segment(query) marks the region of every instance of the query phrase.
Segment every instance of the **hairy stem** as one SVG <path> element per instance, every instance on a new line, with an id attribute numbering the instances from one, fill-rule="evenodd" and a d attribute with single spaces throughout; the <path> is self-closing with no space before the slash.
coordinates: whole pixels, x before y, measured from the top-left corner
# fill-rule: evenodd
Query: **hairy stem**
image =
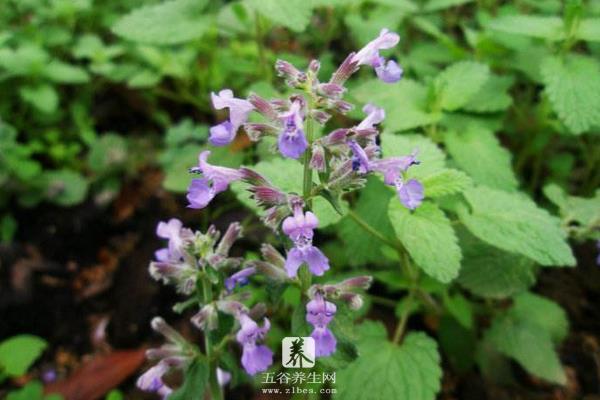
<path id="1" fill-rule="evenodd" d="M 205 330 L 204 335 L 204 340 L 205 354 L 209 364 L 209 387 L 212 400 L 223 400 L 223 395 L 222 390 L 218 382 L 216 374 L 216 369 L 217 365 L 216 360 L 212 360 L 212 345 L 209 333 Z M 210 281 L 204 276 L 202 279 L 202 292 L 204 304 L 210 303 L 212 300 L 212 290 Z"/>
<path id="2" fill-rule="evenodd" d="M 311 200 L 313 182 L 312 181 L 312 171 L 310 167 L 310 162 L 312 155 L 312 144 L 314 132 L 313 131 L 313 121 L 310 115 L 312 110 L 312 101 L 310 100 L 307 108 L 306 131 L 308 146 L 304 154 L 303 184 L 303 197 L 309 208 L 312 207 L 312 198 Z"/>

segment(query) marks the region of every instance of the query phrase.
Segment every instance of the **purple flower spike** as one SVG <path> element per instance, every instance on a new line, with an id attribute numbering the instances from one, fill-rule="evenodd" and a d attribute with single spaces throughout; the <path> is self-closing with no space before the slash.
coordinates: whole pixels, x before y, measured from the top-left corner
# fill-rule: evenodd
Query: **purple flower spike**
<path id="1" fill-rule="evenodd" d="M 289 277 L 295 277 L 300 266 L 304 263 L 306 263 L 311 273 L 316 276 L 322 276 L 330 267 L 328 258 L 316 247 L 309 243 L 304 245 L 298 245 L 289 251 L 286 259 L 285 268 Z"/>
<path id="2" fill-rule="evenodd" d="M 217 146 L 224 146 L 230 143 L 234 140 L 236 132 L 233 129 L 233 124 L 227 120 L 223 122 L 210 128 L 210 135 L 209 140 L 212 145 Z"/>
<path id="3" fill-rule="evenodd" d="M 398 180 L 396 184 L 396 190 L 402 204 L 409 209 L 413 210 L 421 204 L 424 197 L 424 189 L 421 183 L 414 179 L 410 179 L 405 184 L 402 180 Z"/>
<path id="4" fill-rule="evenodd" d="M 266 317 L 262 328 L 257 325 L 246 313 L 241 313 L 238 317 L 241 327 L 236 336 L 237 341 L 243 346 L 242 357 L 241 361 L 244 368 L 248 374 L 253 375 L 257 373 L 265 371 L 273 362 L 273 352 L 267 347 L 263 345 L 257 345 L 256 342 L 262 340 L 270 328 L 270 322 Z"/>
<path id="5" fill-rule="evenodd" d="M 381 123 L 385 118 L 385 110 L 376 106 L 372 104 L 368 104 L 363 107 L 363 110 L 367 115 L 363 121 L 354 129 L 359 130 L 364 130 L 375 129 L 375 125 Z"/>
<path id="6" fill-rule="evenodd" d="M 326 301 L 321 294 L 317 293 L 314 299 L 307 303 L 306 308 L 307 313 L 306 317 L 306 321 L 313 325 L 314 329 L 311 335 L 315 340 L 316 349 L 316 356 L 320 357 L 332 355 L 336 348 L 336 339 L 332 332 L 328 329 L 328 325 L 332 320 L 337 310 L 336 304 Z"/>
<path id="7" fill-rule="evenodd" d="M 299 101 L 293 101 L 289 111 L 280 115 L 280 118 L 283 120 L 284 128 L 279 136 L 278 143 L 278 147 L 283 156 L 296 159 L 300 157 L 304 153 L 308 146 L 308 143 L 304 134 L 303 128 L 302 103 Z"/>
<path id="8" fill-rule="evenodd" d="M 201 173 L 204 177 L 200 179 L 193 179 L 188 189 L 187 198 L 190 204 L 187 206 L 190 208 L 200 209 L 206 207 L 209 203 L 217 194 L 226 190 L 231 182 L 242 179 L 244 176 L 242 171 L 230 168 L 211 165 L 206 161 L 211 152 L 207 150 L 199 154 L 199 165 L 190 169 L 191 173 Z"/>
<path id="9" fill-rule="evenodd" d="M 393 60 L 388 60 L 386 63 L 385 58 L 381 57 L 376 63 L 372 64 L 379 79 L 386 83 L 394 83 L 398 81 L 402 78 L 403 73 L 403 69 Z"/>
<path id="10" fill-rule="evenodd" d="M 242 286 L 247 284 L 250 276 L 256 273 L 256 268 L 252 267 L 248 267 L 241 270 L 235 273 L 225 280 L 225 285 L 226 289 L 231 293 L 236 286 Z"/>
<path id="11" fill-rule="evenodd" d="M 218 146 L 222 146 L 231 142 L 234 138 L 237 131 L 241 125 L 247 121 L 249 113 L 254 109 L 253 105 L 247 100 L 235 98 L 231 89 L 223 89 L 217 94 L 211 92 L 211 97 L 212 103 L 215 109 L 220 110 L 225 108 L 229 108 L 229 125 L 223 123 L 211 128 L 210 133 L 211 133 L 210 140 L 213 145 Z"/>

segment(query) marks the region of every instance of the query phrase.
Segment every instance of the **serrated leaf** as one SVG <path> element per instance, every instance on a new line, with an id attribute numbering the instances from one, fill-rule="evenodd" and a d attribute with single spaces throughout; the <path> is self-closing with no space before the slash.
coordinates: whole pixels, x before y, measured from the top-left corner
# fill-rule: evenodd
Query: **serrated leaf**
<path id="1" fill-rule="evenodd" d="M 576 222 L 581 226 L 588 226 L 592 227 L 596 224 L 600 224 L 600 189 L 596 190 L 595 196 L 591 198 L 586 198 L 574 196 L 569 196 L 562 188 L 555 184 L 550 184 L 544 187 L 543 191 L 546 197 L 558 207 L 559 207 L 562 219 L 569 222 Z"/>
<path id="2" fill-rule="evenodd" d="M 579 39 L 587 41 L 600 42 L 600 18 L 592 18 L 590 19 L 584 19 L 580 21 L 576 32 L 574 36 Z"/>
<path id="3" fill-rule="evenodd" d="M 437 101 L 442 109 L 452 111 L 456 110 L 466 105 L 474 95 L 478 92 L 489 77 L 489 66 L 477 62 L 467 61 L 462 61 L 452 65 L 447 68 L 436 78 L 435 85 L 437 93 Z"/>
<path id="4" fill-rule="evenodd" d="M 276 0 L 246 0 L 246 4 L 252 9 L 257 11 L 270 20 L 278 24 L 288 28 L 296 32 L 300 32 L 304 31 L 310 21 L 313 5 L 312 1 L 300 0 L 288 0 L 284 1 Z"/>
<path id="5" fill-rule="evenodd" d="M 468 111 L 480 113 L 497 112 L 506 110 L 512 103 L 512 98 L 508 92 L 508 89 L 512 86 L 514 79 L 509 76 L 503 76 L 491 75 L 485 82 L 480 89 L 469 101 L 463 108 Z"/>
<path id="6" fill-rule="evenodd" d="M 439 355 L 436 342 L 423 333 L 415 332 L 407 335 L 403 343 L 399 346 L 379 340 L 371 340 L 366 342 L 359 347 L 360 355 L 358 359 L 352 363 L 345 369 L 337 372 L 338 392 L 333 398 L 347 400 L 379 400 L 383 399 L 406 400 L 433 400 L 440 389 L 440 382 L 442 374 Z"/>
<path id="7" fill-rule="evenodd" d="M 204 359 L 195 359 L 186 370 L 183 385 L 178 389 L 168 396 L 169 400 L 186 400 L 198 398 L 202 398 L 205 391 L 208 386 L 209 376 L 209 363 Z"/>
<path id="8" fill-rule="evenodd" d="M 404 79 L 396 84 L 390 85 L 377 80 L 369 80 L 356 88 L 353 92 L 354 97 L 359 101 L 363 103 L 370 102 L 386 110 L 386 118 L 383 123 L 387 131 L 393 132 L 407 130 L 422 126 L 428 125 L 436 122 L 440 119 L 441 115 L 432 113 L 427 110 L 427 91 L 426 87 L 415 81 L 408 79 Z"/>
<path id="9" fill-rule="evenodd" d="M 460 273 L 457 280 L 460 285 L 476 295 L 487 298 L 500 299 L 509 297 L 526 290 L 535 283 L 534 265 L 530 259 L 519 255 L 506 252 L 489 245 L 463 230 L 459 230 L 459 241 L 463 254 Z"/>
<path id="10" fill-rule="evenodd" d="M 285 192 L 289 192 L 302 193 L 303 171 L 302 165 L 294 160 L 279 158 L 260 162 L 250 168 L 265 176 L 271 183 Z M 319 219 L 319 228 L 323 228 L 339 221 L 342 217 L 327 200 L 321 197 L 313 198 L 313 206 L 312 211 L 316 214 Z M 236 183 L 230 187 L 242 203 L 262 216 L 264 212 L 256 205 L 255 201 L 250 198 L 250 193 L 246 190 L 248 185 L 241 183 Z"/>
<path id="11" fill-rule="evenodd" d="M 427 198 L 432 198 L 441 197 L 461 192 L 472 185 L 472 181 L 470 177 L 461 171 L 453 169 L 444 169 L 421 180 L 424 187 L 424 193 Z"/>
<path id="12" fill-rule="evenodd" d="M 574 266 L 576 261 L 560 227 L 558 219 L 552 216 L 545 210 L 538 207 L 533 201 L 518 193 L 509 193 L 485 187 L 477 187 L 468 190 L 463 193 L 470 206 L 470 211 L 461 208 L 458 212 L 460 219 L 470 232 L 485 242 L 506 251 L 523 255 L 545 266 Z"/>
<path id="13" fill-rule="evenodd" d="M 473 2 L 473 0 L 430 0 L 425 4 L 424 9 L 426 11 L 435 11 L 458 6 Z"/>
<path id="14" fill-rule="evenodd" d="M 471 125 L 459 133 L 450 131 L 444 134 L 443 138 L 447 150 L 459 167 L 465 171 L 478 183 L 491 187 L 508 191 L 517 190 L 518 182 L 512 169 L 510 152 L 501 146 L 498 140 L 492 132 L 477 126 Z"/>
<path id="15" fill-rule="evenodd" d="M 516 15 L 511 16 L 504 16 L 496 19 L 489 22 L 488 27 L 493 30 L 506 33 L 521 35 L 555 41 L 560 41 L 566 38 L 563 21 L 560 17 L 550 16 Z"/>
<path id="16" fill-rule="evenodd" d="M 374 177 L 370 177 L 365 188 L 361 191 L 359 199 L 354 208 L 354 212 L 363 220 L 372 227 L 388 238 L 394 238 L 394 233 L 393 228 L 389 220 L 387 208 L 389 202 L 394 196 L 393 192 L 386 187 L 382 181 Z M 380 262 L 383 257 L 381 250 L 383 244 L 380 240 L 366 231 L 349 216 L 347 216 L 340 222 L 338 233 L 345 245 L 343 248 L 348 257 L 348 262 L 354 266 Z"/>
<path id="17" fill-rule="evenodd" d="M 416 264 L 429 275 L 444 283 L 449 282 L 458 276 L 461 258 L 461 250 L 457 243 L 457 238 L 450 222 L 443 212 L 433 203 L 426 201 L 412 212 L 406 208 L 398 201 L 391 200 L 389 206 L 389 217 L 397 237 L 402 243 Z"/>
<path id="18" fill-rule="evenodd" d="M 12 376 L 17 377 L 25 374 L 30 367 L 41 354 L 47 346 L 47 342 L 41 338 L 31 335 L 18 335 L 5 340 L 0 343 L 0 372 Z"/>
<path id="19" fill-rule="evenodd" d="M 518 319 L 527 320 L 537 325 L 544 330 L 548 332 L 555 343 L 559 343 L 567 337 L 569 325 L 566 313 L 558 304 L 544 297 L 531 293 L 522 293 L 515 297 L 513 305 L 510 310 L 510 314 Z"/>
<path id="20" fill-rule="evenodd" d="M 182 43 L 201 38 L 210 24 L 210 17 L 202 12 L 209 0 L 171 0 L 156 4 L 146 6 L 136 9 L 118 20 L 112 28 L 114 33 L 126 39 L 138 42 L 161 45 Z"/>
<path id="21" fill-rule="evenodd" d="M 550 57 L 544 60 L 541 65 L 541 70 L 546 92 L 552 104 L 554 110 L 570 131 L 576 134 L 580 134 L 600 125 L 600 64 L 592 58 L 580 55 L 570 54 L 563 59 L 556 57 Z"/>
<path id="22" fill-rule="evenodd" d="M 528 316 L 510 309 L 509 311 L 499 315 L 493 321 L 491 326 L 484 335 L 484 340 L 492 344 L 496 350 L 505 355 L 514 359 L 522 365 L 526 370 L 532 374 L 552 382 L 562 384 L 566 383 L 566 376 L 554 347 L 551 333 L 538 324 Z"/>

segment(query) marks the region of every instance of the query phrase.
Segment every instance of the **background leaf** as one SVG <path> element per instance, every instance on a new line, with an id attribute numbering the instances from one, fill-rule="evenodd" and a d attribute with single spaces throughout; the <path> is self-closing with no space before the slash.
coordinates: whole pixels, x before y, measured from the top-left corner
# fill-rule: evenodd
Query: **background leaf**
<path id="1" fill-rule="evenodd" d="M 436 79 L 435 83 L 438 97 L 437 101 L 442 109 L 452 111 L 456 110 L 466 105 L 474 95 L 476 95 L 489 77 L 489 67 L 481 63 L 469 61 L 463 61 L 451 65 L 444 70 Z"/>
<path id="2" fill-rule="evenodd" d="M 47 342 L 41 338 L 31 335 L 18 335 L 5 340 L 0 343 L 0 370 L 5 373 L 11 376 L 20 376 L 25 374 L 31 366 L 40 356 L 47 346 Z"/>

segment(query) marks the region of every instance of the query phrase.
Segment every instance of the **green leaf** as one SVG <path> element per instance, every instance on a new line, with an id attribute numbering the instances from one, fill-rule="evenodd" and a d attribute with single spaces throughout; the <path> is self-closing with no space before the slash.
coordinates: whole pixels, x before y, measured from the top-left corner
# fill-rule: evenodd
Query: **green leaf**
<path id="1" fill-rule="evenodd" d="M 75 84 L 84 83 L 89 81 L 89 74 L 82 68 L 68 64 L 58 60 L 54 60 L 47 65 L 44 72 L 47 78 L 55 82 L 69 84 Z"/>
<path id="2" fill-rule="evenodd" d="M 492 132 L 480 127 L 470 125 L 460 133 L 451 131 L 444 134 L 443 138 L 447 150 L 459 167 L 465 171 L 478 183 L 491 187 L 508 191 L 517 190 L 518 182 L 512 169 L 510 152 L 501 146 L 498 140 Z"/>
<path id="3" fill-rule="evenodd" d="M 262 161 L 251 167 L 254 170 L 266 177 L 271 183 L 285 192 L 289 192 L 302 193 L 303 171 L 302 165 L 294 160 L 277 158 L 272 160 Z M 313 200 L 313 211 L 319 219 L 319 228 L 323 228 L 339 221 L 341 217 L 331 204 L 325 198 L 318 197 Z M 232 185 L 232 189 L 238 198 L 242 203 L 262 216 L 264 211 L 257 206 L 254 200 L 250 199 L 250 194 L 246 189 L 248 185 L 241 183 L 236 183 Z"/>
<path id="4" fill-rule="evenodd" d="M 204 125 L 195 125 L 191 119 L 187 118 L 174 125 L 170 126 L 167 131 L 165 137 L 165 143 L 169 146 L 176 146 L 188 142 L 200 142 L 205 141 L 208 137 L 208 126 Z"/>
<path id="5" fill-rule="evenodd" d="M 40 356 L 47 346 L 47 342 L 39 337 L 24 334 L 9 338 L 0 343 L 0 371 L 11 376 L 17 377 L 25 374 L 31 366 Z"/>
<path id="6" fill-rule="evenodd" d="M 443 71 L 436 79 L 435 84 L 437 95 L 436 101 L 442 109 L 452 111 L 456 110 L 466 105 L 474 95 L 476 95 L 489 77 L 489 66 L 477 62 L 467 61 L 461 61 L 450 66 Z"/>
<path id="7" fill-rule="evenodd" d="M 587 41 L 600 42 L 600 18 L 594 18 L 590 19 L 585 19 L 580 21 L 575 36 L 579 39 Z"/>
<path id="8" fill-rule="evenodd" d="M 572 133 L 578 134 L 588 131 L 593 127 L 600 126 L 600 66 L 595 59 L 580 55 L 570 54 L 563 59 L 556 57 L 550 57 L 542 61 L 541 68 L 542 76 L 545 86 L 545 91 L 551 102 L 554 110 Z"/>
<path id="9" fill-rule="evenodd" d="M 383 399 L 406 400 L 434 400 L 441 387 L 440 383 L 442 375 L 439 355 L 436 342 L 423 333 L 414 332 L 407 335 L 402 344 L 398 346 L 386 341 L 382 343 L 380 338 L 373 340 L 368 340 L 359 346 L 360 357 L 345 369 L 337 372 L 338 392 L 333 398 L 347 400 L 379 400 Z"/>
<path id="10" fill-rule="evenodd" d="M 504 16 L 493 20 L 489 22 L 488 27 L 493 30 L 501 32 L 527 36 L 555 41 L 560 41 L 566 38 L 563 21 L 560 17 L 550 16 L 515 15 L 511 16 Z"/>
<path id="11" fill-rule="evenodd" d="M 112 28 L 114 33 L 126 39 L 138 42 L 162 45 L 182 43 L 198 39 L 203 36 L 210 24 L 210 17 L 203 10 L 209 0 L 170 0 L 157 4 L 145 6 L 135 10 L 118 20 Z"/>
<path id="12" fill-rule="evenodd" d="M 547 315 L 543 315 L 543 311 L 553 313 L 557 311 L 554 305 L 542 304 L 538 296 L 524 295 L 511 309 L 495 318 L 484 336 L 484 340 L 489 342 L 501 353 L 518 361 L 526 370 L 532 374 L 552 382 L 566 384 L 566 376 L 554 347 L 553 336 L 563 327 L 559 326 L 562 322 L 562 313 Z M 533 307 L 543 305 L 543 310 L 537 310 Z"/>
<path id="13" fill-rule="evenodd" d="M 424 202 L 415 210 L 411 212 L 398 201 L 391 201 L 389 205 L 389 217 L 397 236 L 417 265 L 429 275 L 445 283 L 457 278 L 460 267 L 461 251 L 457 243 L 457 238 L 450 222 L 443 212 L 434 203 Z"/>
<path id="14" fill-rule="evenodd" d="M 105 400 L 123 400 L 124 398 L 123 393 L 116 389 L 113 389 L 107 394 Z"/>
<path id="15" fill-rule="evenodd" d="M 43 387 L 42 382 L 36 381 L 29 382 L 23 387 L 16 391 L 12 391 L 7 395 L 6 400 L 41 400 L 44 398 L 43 393 Z"/>
<path id="16" fill-rule="evenodd" d="M 355 213 L 370 226 L 374 228 L 387 238 L 394 238 L 394 232 L 388 216 L 387 209 L 389 201 L 394 197 L 393 192 L 386 187 L 382 181 L 374 177 L 370 177 L 365 188 L 361 191 L 359 199 L 354 208 Z M 340 222 L 338 233 L 345 245 L 343 249 L 348 258 L 349 265 L 358 266 L 373 263 L 381 262 L 383 255 L 381 249 L 383 242 L 366 231 L 349 216 L 347 216 Z"/>
<path id="17" fill-rule="evenodd" d="M 473 328 L 473 310 L 471 304 L 464 296 L 459 293 L 452 296 L 446 296 L 444 299 L 444 304 L 447 310 L 455 319 L 458 322 L 465 328 L 469 330 Z"/>
<path id="18" fill-rule="evenodd" d="M 549 333 L 553 341 L 558 344 L 567 337 L 569 325 L 566 313 L 557 303 L 548 299 L 533 293 L 522 293 L 515 297 L 513 305 L 510 310 L 510 314 L 518 319 L 530 321 Z"/>
<path id="19" fill-rule="evenodd" d="M 43 179 L 46 198 L 51 202 L 65 207 L 72 206 L 82 202 L 85 198 L 88 190 L 88 183 L 84 177 L 77 172 L 65 169 L 63 170 L 49 171 L 43 174 Z"/>
<path id="20" fill-rule="evenodd" d="M 204 393 L 208 385 L 210 371 L 209 370 L 209 365 L 206 359 L 202 358 L 196 358 L 186 370 L 185 372 L 185 376 L 183 385 L 169 396 L 169 400 L 189 400 L 199 398 L 203 398 Z"/>
<path id="21" fill-rule="evenodd" d="M 424 9 L 426 11 L 436 11 L 452 7 L 463 5 L 474 1 L 472 0 L 430 0 L 425 4 Z"/>
<path id="22" fill-rule="evenodd" d="M 491 75 L 485 82 L 477 93 L 473 95 L 467 104 L 463 108 L 468 111 L 480 113 L 500 112 L 506 110 L 512 103 L 512 98 L 508 92 L 509 89 L 515 81 L 511 76 L 503 76 Z"/>
<path id="23" fill-rule="evenodd" d="M 427 110 L 427 91 L 426 87 L 415 81 L 408 79 L 404 79 L 396 84 L 390 85 L 377 80 L 369 80 L 356 88 L 352 93 L 357 100 L 363 103 L 371 102 L 379 107 L 383 107 L 386 111 L 386 118 L 383 123 L 387 131 L 393 132 L 407 130 L 422 126 L 428 125 L 436 122 L 440 119 L 441 115 L 432 113 Z"/>
<path id="24" fill-rule="evenodd" d="M 457 280 L 460 285 L 476 295 L 486 298 L 500 299 L 509 297 L 526 290 L 535 283 L 534 263 L 525 257 L 500 250 L 479 240 L 464 230 L 459 230 L 459 241 L 463 254 L 460 274 Z"/>
<path id="25" fill-rule="evenodd" d="M 16 219 L 10 214 L 6 214 L 0 218 L 0 243 L 7 243 L 11 242 L 17 230 L 18 225 Z"/>
<path id="26" fill-rule="evenodd" d="M 265 17 L 277 24 L 284 26 L 296 32 L 303 32 L 309 24 L 312 13 L 313 3 L 309 0 L 288 0 L 284 1 L 274 0 L 246 0 L 246 4 L 252 9 L 257 11 Z"/>
<path id="27" fill-rule="evenodd" d="M 568 196 L 562 188 L 555 184 L 549 184 L 543 188 L 544 195 L 557 206 L 559 207 L 562 219 L 568 223 L 575 222 L 583 227 L 588 227 L 591 229 L 600 223 L 600 189 L 597 189 L 594 197 L 590 198 L 586 198 L 573 196 Z"/>
<path id="28" fill-rule="evenodd" d="M 88 157 L 88 166 L 94 171 L 100 173 L 112 170 L 123 165 L 127 159 L 127 144 L 124 138 L 116 134 L 105 134 L 92 143 Z"/>
<path id="29" fill-rule="evenodd" d="M 423 179 L 422 183 L 424 186 L 424 193 L 427 198 L 432 198 L 441 197 L 461 192 L 467 188 L 472 186 L 472 181 L 470 177 L 461 171 L 453 169 L 444 169 Z"/>
<path id="30" fill-rule="evenodd" d="M 58 107 L 59 99 L 57 92 L 51 85 L 45 84 L 41 84 L 37 86 L 24 86 L 19 89 L 19 94 L 24 101 L 30 104 L 43 113 L 50 114 L 55 113 Z"/>
<path id="31" fill-rule="evenodd" d="M 477 187 L 463 192 L 471 209 L 459 209 L 459 216 L 464 225 L 476 236 L 483 241 L 506 251 L 523 255 L 545 266 L 574 266 L 576 261 L 559 225 L 559 221 L 545 210 L 537 207 L 537 205 L 525 196 L 518 193 L 509 193 L 485 187 Z"/>

